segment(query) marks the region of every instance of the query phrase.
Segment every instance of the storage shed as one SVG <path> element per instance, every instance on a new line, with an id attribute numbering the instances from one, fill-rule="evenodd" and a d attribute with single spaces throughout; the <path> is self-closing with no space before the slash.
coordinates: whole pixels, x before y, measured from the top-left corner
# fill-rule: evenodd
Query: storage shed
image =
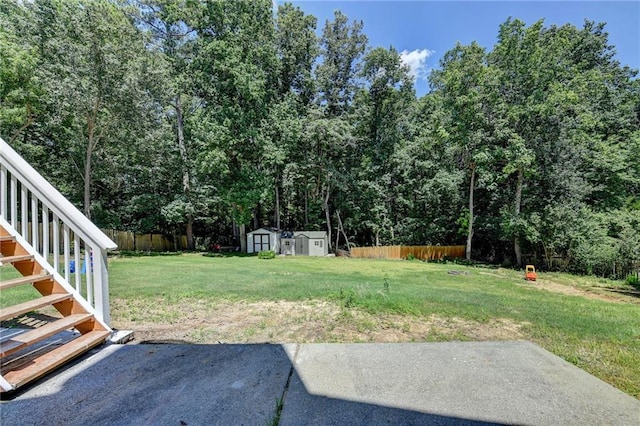
<path id="1" fill-rule="evenodd" d="M 287 255 L 296 255 L 296 249 L 295 242 L 294 233 L 290 231 L 283 231 L 280 237 L 280 254 Z"/>
<path id="2" fill-rule="evenodd" d="M 264 250 L 272 250 L 277 253 L 279 252 L 280 244 L 280 236 L 278 231 L 274 229 L 260 228 L 247 233 L 247 253 L 257 253 Z"/>
<path id="3" fill-rule="evenodd" d="M 295 250 L 293 254 L 299 255 L 320 256 L 324 256 L 328 255 L 328 239 L 326 231 L 299 231 L 294 233 L 295 246 Z"/>

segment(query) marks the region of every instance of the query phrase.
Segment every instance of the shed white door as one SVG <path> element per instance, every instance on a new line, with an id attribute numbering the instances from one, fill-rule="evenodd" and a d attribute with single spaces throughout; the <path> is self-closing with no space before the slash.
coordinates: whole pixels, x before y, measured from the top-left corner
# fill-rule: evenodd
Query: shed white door
<path id="1" fill-rule="evenodd" d="M 280 240 L 281 246 L 280 250 L 281 254 L 290 255 L 294 255 L 296 254 L 295 249 L 295 240 L 293 239 L 286 239 L 284 238 Z"/>
<path id="2" fill-rule="evenodd" d="M 311 239 L 309 242 L 309 255 L 312 256 L 324 256 L 325 254 L 324 240 L 320 239 Z"/>
<path id="3" fill-rule="evenodd" d="M 305 245 L 308 243 L 308 239 L 307 239 L 303 237 L 300 237 L 295 239 L 295 251 L 296 255 L 307 255 L 309 254 L 308 249 L 308 245 L 305 249 Z"/>
<path id="4" fill-rule="evenodd" d="M 271 245 L 270 244 L 270 234 L 253 234 L 253 246 L 254 254 L 264 250 L 270 250 Z"/>

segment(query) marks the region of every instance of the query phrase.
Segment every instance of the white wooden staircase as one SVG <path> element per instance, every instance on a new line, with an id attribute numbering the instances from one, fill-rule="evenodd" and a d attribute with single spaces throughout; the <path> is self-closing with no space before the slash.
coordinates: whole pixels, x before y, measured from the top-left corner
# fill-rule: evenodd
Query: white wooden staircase
<path id="1" fill-rule="evenodd" d="M 12 391 L 44 375 L 110 338 L 112 331 L 108 324 L 109 320 L 107 250 L 115 248 L 115 244 L 110 240 L 0 138 L 0 392 Z"/>

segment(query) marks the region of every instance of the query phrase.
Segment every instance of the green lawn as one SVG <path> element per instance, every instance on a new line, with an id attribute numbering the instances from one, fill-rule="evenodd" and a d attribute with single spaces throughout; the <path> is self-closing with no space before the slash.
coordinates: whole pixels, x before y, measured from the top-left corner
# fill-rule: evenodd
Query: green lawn
<path id="1" fill-rule="evenodd" d="M 507 319 L 519 324 L 524 337 L 640 399 L 640 297 L 604 291 L 611 287 L 625 291 L 634 290 L 622 283 L 562 274 L 539 274 L 539 283 L 524 282 L 523 275 L 516 271 L 414 261 L 395 261 L 335 258 L 292 257 L 261 260 L 256 257 L 207 257 L 200 255 L 116 258 L 110 260 L 110 291 L 112 298 L 137 304 L 146 301 L 171 303 L 196 299 L 213 303 L 217 300 L 302 300 L 330 300 L 340 304 L 346 309 L 361 310 L 373 314 L 399 314 L 419 318 L 435 314 L 442 317 L 487 322 L 496 319 Z M 428 340 L 450 340 L 460 337 L 439 335 Z"/>

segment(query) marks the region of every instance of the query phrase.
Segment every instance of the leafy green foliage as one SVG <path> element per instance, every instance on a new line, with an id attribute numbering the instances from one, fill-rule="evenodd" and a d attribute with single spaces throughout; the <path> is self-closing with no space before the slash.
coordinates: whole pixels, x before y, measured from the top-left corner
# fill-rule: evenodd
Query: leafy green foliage
<path id="1" fill-rule="evenodd" d="M 416 100 L 412 78 L 394 47 L 368 46 L 363 23 L 338 12 L 322 26 L 322 36 L 316 36 L 317 19 L 291 4 L 274 5 L 267 0 L 209 1 L 160 0 L 115 2 L 104 0 L 38 0 L 27 2 L 0 1 L 0 135 L 99 225 L 141 232 L 185 233 L 192 248 L 197 237 L 234 247 L 246 244 L 245 231 L 263 226 L 291 229 L 328 230 L 330 249 L 375 244 L 467 244 L 469 258 L 512 265 L 533 262 L 539 267 L 621 278 L 636 272 L 640 259 L 640 83 L 635 72 L 617 62 L 604 25 L 587 21 L 580 27 L 508 19 L 497 30 L 497 43 L 490 50 L 475 43 L 453 46 L 430 76 L 431 92 Z"/>
<path id="2" fill-rule="evenodd" d="M 261 259 L 273 259 L 276 257 L 276 253 L 272 250 L 263 250 L 258 253 L 258 258 Z"/>

